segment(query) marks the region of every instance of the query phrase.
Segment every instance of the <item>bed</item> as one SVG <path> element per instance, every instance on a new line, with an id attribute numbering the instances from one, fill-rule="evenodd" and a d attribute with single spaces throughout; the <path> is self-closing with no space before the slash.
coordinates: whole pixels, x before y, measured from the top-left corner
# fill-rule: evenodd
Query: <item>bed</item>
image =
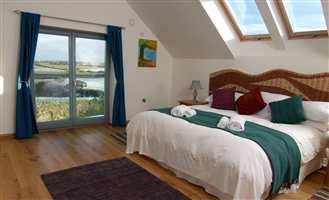
<path id="1" fill-rule="evenodd" d="M 171 170 L 178 176 L 203 187 L 208 192 L 222 199 L 264 199 L 269 196 L 272 182 L 272 175 L 271 164 L 263 149 L 255 141 L 236 136 L 224 130 L 197 125 L 178 118 L 155 111 L 147 111 L 138 114 L 132 118 L 127 127 L 127 153 L 137 152 L 158 161 L 163 166 Z M 235 70 L 224 70 L 210 74 L 209 87 L 209 95 L 216 89 L 235 86 L 239 92 L 245 92 L 256 87 L 264 91 L 289 95 L 302 94 L 306 100 L 319 101 L 329 101 L 329 73 L 309 75 L 300 74 L 284 70 L 276 70 L 257 75 L 251 75 Z M 285 133 L 292 137 L 297 144 L 301 155 L 301 164 L 298 183 L 292 185 L 288 191 L 296 190 L 306 176 L 315 171 L 321 167 L 328 138 L 327 134 L 314 127 L 302 124 L 294 125 L 273 123 L 256 115 L 244 116 L 247 120 Z M 235 111 L 214 109 L 207 105 L 200 105 L 191 107 L 198 110 L 229 116 L 236 115 Z"/>

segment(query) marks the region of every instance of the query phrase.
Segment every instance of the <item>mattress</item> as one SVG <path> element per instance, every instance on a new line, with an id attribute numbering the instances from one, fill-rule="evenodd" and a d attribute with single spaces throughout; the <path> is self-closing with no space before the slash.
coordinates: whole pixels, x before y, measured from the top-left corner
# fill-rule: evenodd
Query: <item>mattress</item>
<path id="1" fill-rule="evenodd" d="M 225 131 L 218 129 L 210 128 L 189 123 L 184 120 L 154 111 L 146 111 L 138 114 L 132 118 L 127 128 L 127 153 L 138 152 L 151 158 L 161 163 L 174 171 L 177 175 L 202 186 L 209 192 L 217 196 L 222 199 L 264 199 L 268 194 L 271 187 L 272 177 L 271 165 L 265 153 L 261 147 L 253 141 L 239 137 Z M 297 125 L 275 124 L 268 121 L 257 116 L 243 116 L 249 121 L 284 132 L 292 137 L 296 142 L 301 153 L 301 161 L 302 167 L 305 166 L 317 157 L 322 150 L 326 147 L 327 135 L 312 127 L 304 125 Z M 205 111 L 218 113 L 224 115 L 231 116 L 237 114 L 233 111 L 229 111 L 214 109 L 206 105 L 201 106 L 193 106 L 194 108 Z M 314 166 L 311 170 L 317 170 Z M 301 169 L 301 173 L 305 173 Z"/>

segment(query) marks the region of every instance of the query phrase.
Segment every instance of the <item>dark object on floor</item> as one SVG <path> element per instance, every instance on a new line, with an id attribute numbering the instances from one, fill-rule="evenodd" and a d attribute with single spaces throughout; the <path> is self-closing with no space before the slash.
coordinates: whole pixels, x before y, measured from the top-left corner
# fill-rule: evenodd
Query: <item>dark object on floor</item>
<path id="1" fill-rule="evenodd" d="M 329 188 L 327 187 L 323 187 L 322 189 L 318 191 L 310 198 L 308 199 L 311 200 L 329 200 Z"/>
<path id="2" fill-rule="evenodd" d="M 55 200 L 136 200 L 191 200 L 181 193 L 148 172 L 133 162 L 126 158 L 119 158 L 112 160 L 104 161 L 91 164 L 85 165 L 47 174 L 41 176 L 50 193 Z"/>

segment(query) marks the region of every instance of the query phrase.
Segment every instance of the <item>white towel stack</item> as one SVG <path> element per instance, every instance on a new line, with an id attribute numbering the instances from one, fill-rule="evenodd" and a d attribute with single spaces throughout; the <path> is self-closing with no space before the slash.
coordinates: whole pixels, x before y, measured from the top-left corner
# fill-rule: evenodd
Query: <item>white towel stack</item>
<path id="1" fill-rule="evenodd" d="M 230 119 L 229 118 L 224 116 L 224 117 L 221 118 L 217 125 L 218 128 L 225 129 L 228 125 L 230 121 Z"/>
<path id="2" fill-rule="evenodd" d="M 196 111 L 193 109 L 185 105 L 181 105 L 173 107 L 171 111 L 171 115 L 179 117 L 186 117 L 188 118 L 193 116 L 196 115 Z"/>
<path id="3" fill-rule="evenodd" d="M 236 116 L 232 116 L 228 125 L 228 128 L 234 131 L 241 132 L 239 131 L 244 131 L 245 127 L 245 122 L 246 122 L 245 118 L 240 115 L 234 115 Z"/>
<path id="4" fill-rule="evenodd" d="M 226 117 L 225 116 L 220 119 L 217 125 L 217 127 L 221 129 L 225 129 L 226 127 L 234 131 L 241 132 L 239 131 L 244 131 L 245 127 L 245 124 L 246 120 L 240 115 L 235 115 L 230 118 Z"/>

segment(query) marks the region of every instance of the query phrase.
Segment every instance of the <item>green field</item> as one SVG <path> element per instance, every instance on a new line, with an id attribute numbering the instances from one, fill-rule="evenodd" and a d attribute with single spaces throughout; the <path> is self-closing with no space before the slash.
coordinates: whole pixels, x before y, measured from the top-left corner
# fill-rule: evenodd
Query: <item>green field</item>
<path id="1" fill-rule="evenodd" d="M 34 67 L 34 76 L 35 82 L 34 88 L 36 99 L 36 117 L 38 122 L 44 122 L 70 119 L 70 110 L 69 101 L 68 94 L 63 91 L 66 85 L 65 79 L 67 76 L 69 67 L 67 62 L 59 61 L 54 62 L 50 61 L 36 61 Z M 82 118 L 104 115 L 105 111 L 104 91 L 101 89 L 104 82 L 100 81 L 98 86 L 97 80 L 104 78 L 104 65 L 96 65 L 81 63 L 77 63 L 76 66 L 77 73 L 81 80 L 88 79 L 88 78 L 93 80 L 81 81 L 83 85 L 80 89 L 77 84 L 77 92 L 80 92 L 76 99 L 77 111 L 77 117 Z M 96 89 L 87 87 L 89 83 L 94 87 L 96 83 Z M 80 83 L 78 79 L 76 83 Z"/>
<path id="2" fill-rule="evenodd" d="M 64 120 L 69 118 L 69 98 L 36 98 L 36 117 L 38 122 L 44 122 L 51 121 Z M 90 117 L 93 116 L 104 115 L 105 108 L 104 105 L 104 99 L 102 98 L 84 99 L 86 98 L 77 98 L 77 116 L 80 118 Z"/>

